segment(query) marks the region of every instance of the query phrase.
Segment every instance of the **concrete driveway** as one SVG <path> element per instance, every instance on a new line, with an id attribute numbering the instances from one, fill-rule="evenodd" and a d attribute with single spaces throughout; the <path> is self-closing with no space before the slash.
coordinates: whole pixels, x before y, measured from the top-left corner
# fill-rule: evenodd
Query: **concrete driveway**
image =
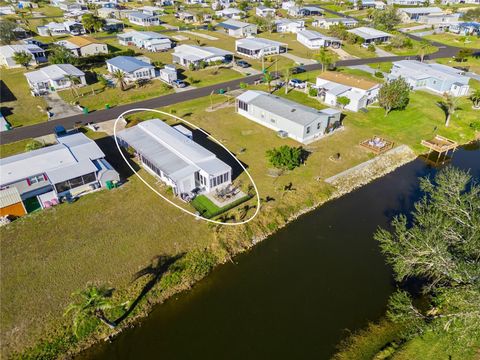
<path id="1" fill-rule="evenodd" d="M 300 65 L 301 64 L 303 65 L 316 64 L 317 62 L 311 59 L 308 59 L 297 56 L 290 53 L 282 53 L 280 55 L 294 61 L 296 63 Z"/>
<path id="2" fill-rule="evenodd" d="M 45 96 L 44 97 L 50 110 L 49 111 L 54 115 L 48 119 L 53 120 L 76 115 L 83 113 L 78 107 L 68 104 L 59 96 L 57 92 L 53 92 Z"/>

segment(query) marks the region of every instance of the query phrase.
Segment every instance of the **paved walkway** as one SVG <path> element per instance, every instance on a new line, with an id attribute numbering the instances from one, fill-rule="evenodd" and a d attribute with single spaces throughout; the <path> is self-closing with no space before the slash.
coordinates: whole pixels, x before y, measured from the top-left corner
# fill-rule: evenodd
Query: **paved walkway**
<path id="1" fill-rule="evenodd" d="M 312 64 L 316 64 L 317 62 L 311 59 L 308 59 L 300 57 L 290 53 L 281 53 L 283 54 L 279 54 L 282 56 L 292 60 L 296 63 L 300 65 L 300 64 L 307 65 Z"/>
<path id="2" fill-rule="evenodd" d="M 243 68 L 239 66 L 232 66 L 231 69 L 240 73 L 247 76 L 250 75 L 257 75 L 263 73 L 259 70 L 255 69 L 251 67 L 245 68 Z"/>
<path id="3" fill-rule="evenodd" d="M 352 55 L 347 52 L 341 48 L 337 48 L 329 47 L 330 50 L 334 52 L 339 56 L 340 60 L 355 59 L 359 57 L 357 57 Z"/>
<path id="4" fill-rule="evenodd" d="M 50 110 L 53 115 L 49 120 L 53 120 L 76 115 L 83 113 L 80 109 L 75 106 L 68 104 L 59 96 L 57 92 L 54 92 L 49 94 L 44 97 Z M 68 89 L 64 91 L 69 91 Z"/>

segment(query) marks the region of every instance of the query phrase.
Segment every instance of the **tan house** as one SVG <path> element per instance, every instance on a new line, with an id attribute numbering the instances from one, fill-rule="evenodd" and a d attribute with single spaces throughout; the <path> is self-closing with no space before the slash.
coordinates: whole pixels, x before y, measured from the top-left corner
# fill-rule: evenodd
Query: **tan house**
<path id="1" fill-rule="evenodd" d="M 96 39 L 90 36 L 83 35 L 85 36 L 73 36 L 67 39 L 61 40 L 56 43 L 66 48 L 72 52 L 76 56 L 82 57 L 98 55 L 99 54 L 108 54 L 108 48 L 107 44 L 100 42 Z"/>

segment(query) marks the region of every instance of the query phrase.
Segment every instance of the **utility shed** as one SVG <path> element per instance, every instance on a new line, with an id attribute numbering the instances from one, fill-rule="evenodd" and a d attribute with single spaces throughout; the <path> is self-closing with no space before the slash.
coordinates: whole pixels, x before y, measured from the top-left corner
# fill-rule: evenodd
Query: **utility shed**
<path id="1" fill-rule="evenodd" d="M 0 216 L 22 216 L 27 213 L 19 193 L 17 189 L 13 187 L 12 188 L 8 188 L 0 190 Z"/>

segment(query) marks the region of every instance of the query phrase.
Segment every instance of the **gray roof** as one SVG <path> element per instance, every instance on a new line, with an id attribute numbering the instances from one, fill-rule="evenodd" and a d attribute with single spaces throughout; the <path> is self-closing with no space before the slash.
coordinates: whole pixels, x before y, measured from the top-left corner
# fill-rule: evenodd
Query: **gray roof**
<path id="1" fill-rule="evenodd" d="M 225 21 L 218 24 L 218 26 L 228 29 L 236 30 L 242 28 L 253 25 L 253 24 L 248 23 L 239 21 L 233 19 L 229 19 Z"/>
<path id="2" fill-rule="evenodd" d="M 144 68 L 153 68 L 154 66 L 136 58 L 128 56 L 118 56 L 108 60 L 106 62 L 121 70 L 125 72 L 130 73 L 139 69 Z"/>
<path id="3" fill-rule="evenodd" d="M 49 180 L 54 184 L 69 179 L 97 171 L 96 167 L 92 161 L 97 159 L 104 158 L 104 154 L 93 140 L 89 139 L 83 133 L 78 133 L 59 138 L 59 143 L 54 145 L 8 157 L 0 159 L 1 180 L 2 185 L 22 180 L 35 175 L 46 173 Z"/>
<path id="4" fill-rule="evenodd" d="M 441 9 L 437 7 L 418 7 L 412 8 L 414 7 L 410 8 L 404 8 L 398 9 L 401 11 L 399 12 L 404 12 L 410 14 L 422 14 L 439 13 L 443 13 L 442 9 Z"/>
<path id="5" fill-rule="evenodd" d="M 24 74 L 27 79 L 32 83 L 43 82 L 53 80 L 60 80 L 64 78 L 69 75 L 74 76 L 80 77 L 86 75 L 82 71 L 70 64 L 55 64 L 53 65 L 47 66 L 35 71 L 29 72 Z"/>
<path id="6" fill-rule="evenodd" d="M 320 117 L 324 117 L 329 114 L 326 110 L 320 110 L 306 106 L 284 98 L 261 91 L 250 90 L 237 97 L 237 99 L 245 103 L 250 104 L 300 125 L 303 126 L 309 125 Z M 335 110 L 335 114 L 340 111 Z"/>
<path id="7" fill-rule="evenodd" d="M 393 63 L 394 66 L 399 68 L 399 72 L 401 77 L 410 78 L 421 79 L 433 77 L 438 79 L 445 80 L 454 81 L 460 78 L 464 78 L 462 70 L 455 69 L 451 67 L 445 65 L 434 63 L 430 64 L 421 62 L 414 60 L 402 60 Z"/>
<path id="8" fill-rule="evenodd" d="M 134 127 L 123 130 L 117 136 L 135 149 L 144 156 L 171 179 L 177 181 L 182 179 L 201 169 L 212 175 L 229 172 L 231 168 L 220 160 L 211 152 L 185 136 L 159 119 L 153 119 L 142 122 Z"/>
<path id="9" fill-rule="evenodd" d="M 143 19 L 158 18 L 158 16 L 157 15 L 153 15 L 147 14 L 140 12 L 133 12 L 128 14 L 129 17 L 133 17 L 139 19 Z"/>
<path id="10" fill-rule="evenodd" d="M 367 27 L 359 27 L 354 29 L 348 30 L 348 32 L 352 33 L 366 40 L 381 38 L 386 37 L 392 37 L 392 35 L 388 33 L 372 28 L 368 27 Z"/>
<path id="11" fill-rule="evenodd" d="M 246 38 L 242 39 L 236 40 L 236 44 L 246 49 L 255 50 L 263 49 L 267 47 L 276 46 L 281 46 L 285 44 L 279 42 L 263 38 Z"/>
<path id="12" fill-rule="evenodd" d="M 299 35 L 304 37 L 309 40 L 313 40 L 322 39 L 332 41 L 336 41 L 340 42 L 340 39 L 334 37 L 330 37 L 315 31 L 309 30 L 304 30 L 297 33 L 297 37 Z"/>

